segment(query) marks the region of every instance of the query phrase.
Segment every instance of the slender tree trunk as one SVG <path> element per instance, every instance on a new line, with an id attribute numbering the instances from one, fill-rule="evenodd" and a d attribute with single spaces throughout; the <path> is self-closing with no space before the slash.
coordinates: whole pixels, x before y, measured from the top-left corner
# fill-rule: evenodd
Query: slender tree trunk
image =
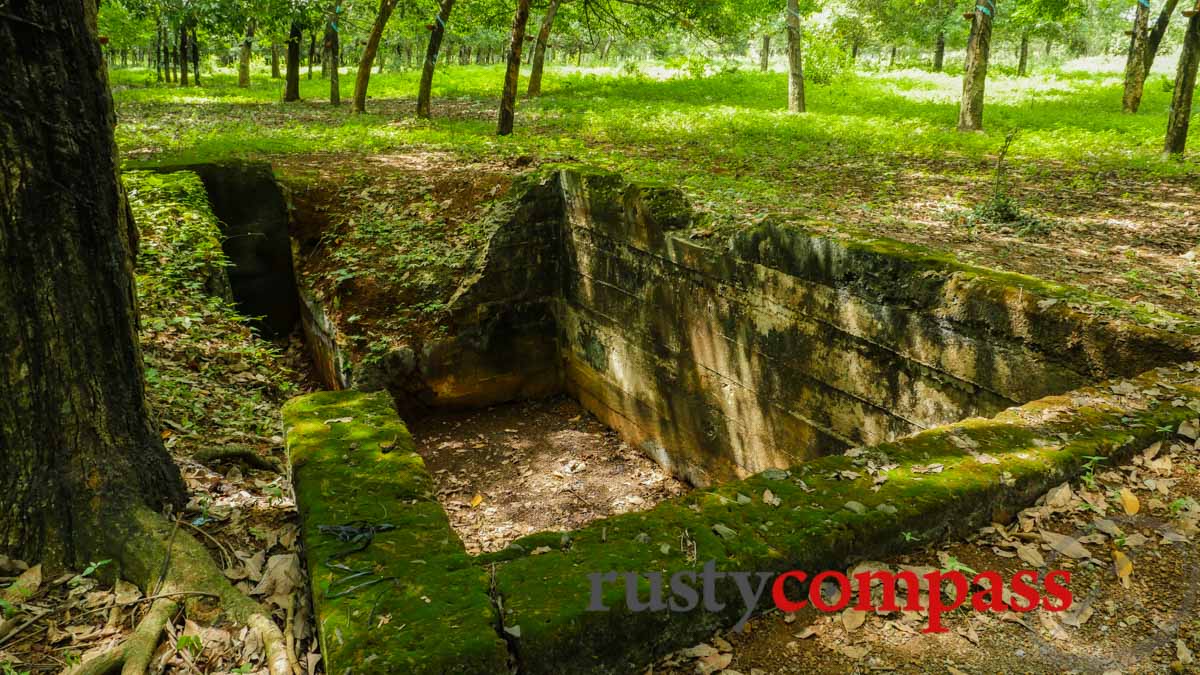
<path id="1" fill-rule="evenodd" d="M 1164 152 L 1171 154 L 1183 154 L 1187 140 L 1189 121 L 1192 110 L 1192 101 L 1197 79 L 1197 67 L 1200 62 L 1200 13 L 1195 13 L 1189 19 L 1178 64 L 1173 97 L 1169 115 Z"/>
<path id="2" fill-rule="evenodd" d="M 770 68 L 771 35 L 764 33 L 761 38 L 760 59 L 760 68 L 761 72 L 768 72 Z"/>
<path id="3" fill-rule="evenodd" d="M 801 113 L 806 111 L 802 57 L 799 6 L 798 0 L 788 0 L 787 9 L 787 47 L 789 67 L 789 89 L 788 93 L 789 111 L 793 113 Z"/>
<path id="4" fill-rule="evenodd" d="M 983 114 L 986 79 L 989 58 L 993 18 L 996 6 L 994 0 L 980 0 L 972 14 L 972 23 L 967 48 L 965 69 L 963 79 L 963 89 L 958 126 L 958 131 L 981 131 L 983 127 Z"/>
<path id="5" fill-rule="evenodd" d="M 316 54 L 316 30 L 312 30 L 310 36 L 310 42 L 308 55 L 307 72 L 307 80 L 313 80 L 313 64 Z"/>
<path id="6" fill-rule="evenodd" d="M 858 55 L 859 55 L 860 47 L 859 43 L 857 41 L 852 44 L 851 55 L 851 62 L 852 64 L 856 63 Z"/>
<path id="7" fill-rule="evenodd" d="M 890 49 L 890 54 L 888 67 L 889 69 L 894 68 L 896 59 L 897 48 L 894 44 Z"/>
<path id="8" fill-rule="evenodd" d="M 547 45 L 557 11 L 561 0 L 550 0 L 537 37 L 528 88 L 528 96 L 533 97 L 540 95 Z"/>
<path id="9" fill-rule="evenodd" d="M 107 528 L 127 509 L 139 503 L 157 510 L 165 503 L 182 506 L 186 492 L 178 470 L 164 448 L 144 400 L 143 362 L 136 336 L 137 311 L 133 272 L 136 232 L 118 175 L 119 165 L 113 134 L 114 117 L 103 57 L 96 33 L 96 2 L 22 2 L 6 7 L 7 17 L 0 21 L 0 82 L 4 82 L 6 106 L 24 115 L 0 115 L 0 185 L 0 293 L 0 341 L 6 353 L 0 363 L 0 554 L 43 563 L 49 568 L 78 567 L 103 556 Z M 54 30 L 32 31 L 28 26 L 47 26 Z M 38 49 L 29 48 L 36 35 Z"/>
<path id="10" fill-rule="evenodd" d="M 427 120 L 431 114 L 431 91 L 435 70 L 446 28 L 456 0 L 442 0 L 440 8 L 433 24 L 429 25 L 430 35 L 420 81 L 417 102 L 417 117 Z"/>
<path id="11" fill-rule="evenodd" d="M 284 102 L 292 102 L 300 100 L 300 65 L 302 30 L 298 21 L 292 20 L 287 44 L 286 63 L 286 74 Z"/>
<path id="12" fill-rule="evenodd" d="M 340 87 L 339 70 L 336 65 L 340 59 L 340 34 L 338 22 L 339 0 L 334 0 L 334 7 L 328 15 L 325 32 L 325 62 L 333 66 L 328 69 L 328 76 L 330 80 L 330 104 L 336 106 L 340 106 Z"/>
<path id="13" fill-rule="evenodd" d="M 1158 50 L 1162 40 L 1169 26 L 1170 17 L 1177 7 L 1178 0 L 1167 0 L 1147 38 L 1145 72 L 1148 76 L 1151 71 Z"/>
<path id="14" fill-rule="evenodd" d="M 501 136 L 511 135 L 513 131 L 515 122 L 515 109 L 526 26 L 528 21 L 530 5 L 530 0 L 517 0 L 517 6 L 511 32 L 511 40 L 501 101 L 497 134 Z"/>
<path id="15" fill-rule="evenodd" d="M 162 32 L 161 23 L 156 23 L 155 35 L 153 45 L 153 57 L 156 74 L 156 82 L 163 82 L 161 41 L 162 43 Z"/>
<path id="16" fill-rule="evenodd" d="M 272 79 L 280 79 L 281 75 L 279 65 L 279 52 L 277 43 L 272 42 L 270 55 Z"/>
<path id="17" fill-rule="evenodd" d="M 609 37 L 605 43 L 601 56 L 601 64 L 607 65 L 611 49 L 615 40 L 613 37 Z"/>
<path id="18" fill-rule="evenodd" d="M 252 55 L 254 31 L 255 31 L 255 21 L 253 18 L 248 21 L 245 36 L 242 42 L 239 57 L 239 73 L 238 86 L 244 88 L 249 87 L 251 83 L 250 76 L 250 70 Z"/>
<path id="19" fill-rule="evenodd" d="M 379 10 L 371 32 L 369 36 L 360 61 L 356 79 L 353 100 L 353 109 L 355 113 L 364 113 L 371 68 L 374 59 L 378 50 L 384 29 L 396 5 L 398 0 L 380 0 Z"/>
<path id="20" fill-rule="evenodd" d="M 197 33 L 194 23 L 191 29 L 190 39 L 191 55 L 191 59 L 193 68 L 194 86 L 200 86 L 200 68 L 199 47 Z"/>
<path id="21" fill-rule="evenodd" d="M 188 63 L 188 31 L 186 25 L 181 25 L 179 29 L 178 44 L 178 59 L 180 76 L 179 85 L 185 87 L 189 85 Z"/>
<path id="22" fill-rule="evenodd" d="M 1123 103 L 1123 111 L 1129 113 L 1136 113 L 1140 105 L 1146 76 L 1146 61 L 1147 33 L 1149 9 L 1149 0 L 1137 0 L 1130 44 L 1125 72 Z"/>
<path id="23" fill-rule="evenodd" d="M 944 66 L 945 46 L 945 32 L 939 32 L 936 39 L 933 63 L 933 70 L 936 72 L 941 72 Z"/>
<path id="24" fill-rule="evenodd" d="M 1027 71 L 1029 51 L 1029 39 L 1028 32 L 1023 32 L 1021 36 L 1018 52 L 1018 77 L 1023 77 L 1027 75 Z"/>

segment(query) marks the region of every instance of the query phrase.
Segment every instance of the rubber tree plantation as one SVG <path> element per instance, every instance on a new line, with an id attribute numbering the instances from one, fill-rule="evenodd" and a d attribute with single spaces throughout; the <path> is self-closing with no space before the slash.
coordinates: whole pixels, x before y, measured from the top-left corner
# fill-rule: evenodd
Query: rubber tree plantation
<path id="1" fill-rule="evenodd" d="M 0 674 L 73 673 L 447 674 L 1200 673 L 1200 156 L 1189 142 L 1200 52 L 1200 5 L 1193 0 L 915 0 L 0 0 L 0 303 Z"/>

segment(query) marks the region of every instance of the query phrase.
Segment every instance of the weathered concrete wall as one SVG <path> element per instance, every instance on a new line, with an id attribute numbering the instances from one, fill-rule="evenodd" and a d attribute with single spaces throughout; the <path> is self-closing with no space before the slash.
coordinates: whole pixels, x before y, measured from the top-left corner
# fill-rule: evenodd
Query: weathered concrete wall
<path id="1" fill-rule="evenodd" d="M 1175 319 L 1030 278 L 969 267 L 947 257 L 888 240 L 820 235 L 794 225 L 766 223 L 740 231 L 729 240 L 693 241 L 684 232 L 694 216 L 678 189 L 632 184 L 613 174 L 571 169 L 526 178 L 498 210 L 496 230 L 472 277 L 464 281 L 452 302 L 447 337 L 396 350 L 376 363 L 349 366 L 335 348 L 320 356 L 329 370 L 359 388 L 390 390 L 406 414 L 420 406 L 475 406 L 567 390 L 620 434 L 678 475 L 701 487 L 796 463 L 852 446 L 874 444 L 969 417 L 990 417 L 1003 409 L 1112 376 L 1126 376 L 1200 355 L 1194 334 L 1150 325 Z M 326 324 L 319 345 L 337 345 Z M 318 310 L 305 324 L 320 325 Z"/>

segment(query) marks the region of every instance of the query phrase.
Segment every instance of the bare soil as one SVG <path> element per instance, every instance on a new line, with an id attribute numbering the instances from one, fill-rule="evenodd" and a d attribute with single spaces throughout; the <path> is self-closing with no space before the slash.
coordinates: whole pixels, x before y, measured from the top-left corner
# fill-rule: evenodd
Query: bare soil
<path id="1" fill-rule="evenodd" d="M 504 405 L 478 411 L 442 414 L 409 424 L 419 449 L 438 485 L 438 496 L 470 554 L 500 550 L 515 539 L 535 532 L 575 530 L 594 520 L 622 513 L 647 509 L 665 499 L 685 493 L 689 487 L 666 474 L 657 464 L 621 441 L 618 436 L 570 398 L 561 396 L 549 399 Z"/>

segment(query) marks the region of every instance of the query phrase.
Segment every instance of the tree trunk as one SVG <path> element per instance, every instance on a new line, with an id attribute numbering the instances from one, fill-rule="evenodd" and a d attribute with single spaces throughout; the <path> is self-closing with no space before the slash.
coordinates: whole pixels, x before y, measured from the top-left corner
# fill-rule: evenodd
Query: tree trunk
<path id="1" fill-rule="evenodd" d="M 761 38 L 760 59 L 760 68 L 761 72 L 768 72 L 770 68 L 770 59 L 771 39 L 770 35 L 764 33 Z"/>
<path id="2" fill-rule="evenodd" d="M 115 121 L 101 50 L 95 32 L 96 2 L 21 2 L 6 7 L 10 20 L 0 20 L 0 81 L 5 83 L 6 107 L 26 114 L 0 115 L 0 184 L 0 281 L 0 341 L 6 352 L 0 366 L 0 512 L 0 553 L 29 561 L 40 560 L 50 568 L 80 567 L 105 555 L 103 536 L 117 516 L 136 503 L 158 510 L 165 502 L 181 507 L 186 495 L 179 471 L 164 448 L 144 400 L 143 362 L 136 337 L 136 298 L 133 273 L 136 233 L 119 179 L 113 131 Z M 31 30 L 28 26 L 47 26 L 54 30 Z"/>
<path id="3" fill-rule="evenodd" d="M 429 26 L 430 36 L 420 82 L 417 103 L 417 117 L 427 120 L 431 114 L 431 92 L 433 79 L 442 42 L 455 0 L 442 0 L 440 8 L 433 24 Z"/>
<path id="4" fill-rule="evenodd" d="M 945 46 L 945 32 L 939 32 L 936 39 L 933 63 L 933 70 L 936 72 L 941 72 L 944 66 Z"/>
<path id="5" fill-rule="evenodd" d="M 310 36 L 310 42 L 308 55 L 307 72 L 307 80 L 313 80 L 313 64 L 316 54 L 316 31 L 312 30 Z"/>
<path id="6" fill-rule="evenodd" d="M 244 88 L 249 87 L 251 83 L 250 76 L 250 69 L 252 54 L 254 32 L 255 30 L 255 19 L 250 19 L 247 24 L 245 36 L 241 46 L 239 58 L 238 86 Z"/>
<path id="7" fill-rule="evenodd" d="M 279 65 L 279 56 L 277 43 L 272 42 L 270 56 L 272 79 L 278 79 L 281 77 Z"/>
<path id="8" fill-rule="evenodd" d="M 286 65 L 286 76 L 284 102 L 292 102 L 300 100 L 300 87 L 299 83 L 300 77 L 300 63 L 302 30 L 298 21 L 292 20 L 287 44 Z"/>
<path id="9" fill-rule="evenodd" d="M 609 37 L 605 43 L 601 56 L 601 64 L 607 65 L 611 48 L 612 48 L 615 38 Z"/>
<path id="10" fill-rule="evenodd" d="M 525 33 L 529 15 L 530 0 L 517 0 L 517 6 L 511 31 L 511 40 L 501 100 L 497 133 L 501 136 L 509 135 L 513 132 L 515 121 L 515 107 L 518 88 L 523 47 L 525 40 Z"/>
<path id="11" fill-rule="evenodd" d="M 1146 74 L 1146 57 L 1149 4 L 1148 0 L 1138 0 L 1136 7 L 1131 39 L 1126 63 L 1123 102 L 1123 111 L 1129 113 L 1136 113 L 1140 105 Z"/>
<path id="12" fill-rule="evenodd" d="M 188 62 L 188 31 L 185 25 L 181 25 L 179 29 L 178 46 L 178 58 L 180 78 L 179 80 L 180 86 L 186 87 L 189 83 Z"/>
<path id="13" fill-rule="evenodd" d="M 856 63 L 858 55 L 860 50 L 860 46 L 858 42 L 854 42 L 852 45 L 851 54 L 851 62 L 852 64 Z"/>
<path id="14" fill-rule="evenodd" d="M 1029 50 L 1029 41 L 1028 32 L 1022 32 L 1018 53 L 1018 77 L 1023 77 L 1027 75 L 1028 58 Z"/>
<path id="15" fill-rule="evenodd" d="M 888 67 L 889 69 L 894 68 L 896 59 L 897 48 L 894 44 L 890 49 L 890 54 Z"/>
<path id="16" fill-rule="evenodd" d="M 1145 72 L 1147 77 L 1151 71 L 1159 47 L 1169 25 L 1170 18 L 1177 6 L 1179 0 L 1167 0 L 1147 38 L 1145 58 Z"/>
<path id="17" fill-rule="evenodd" d="M 340 35 L 338 23 L 339 0 L 335 0 L 333 9 L 328 16 L 325 33 L 325 60 L 332 66 L 327 70 L 330 81 L 330 103 L 335 106 L 340 106 L 340 87 L 339 70 L 336 66 L 340 59 Z"/>
<path id="18" fill-rule="evenodd" d="M 789 83 L 788 98 L 789 112 L 800 113 L 806 111 L 802 59 L 799 5 L 798 0 L 788 0 L 787 9 L 787 47 L 789 67 Z"/>
<path id="19" fill-rule="evenodd" d="M 963 82 L 963 89 L 958 126 L 958 131 L 981 131 L 983 127 L 983 112 L 985 88 L 995 4 L 994 0 L 980 0 L 973 13 L 970 34 L 968 41 Z"/>
<path id="20" fill-rule="evenodd" d="M 156 25 L 155 35 L 153 43 L 153 57 L 156 74 L 156 82 L 163 82 L 164 79 L 162 69 L 162 29 L 160 23 Z"/>
<path id="21" fill-rule="evenodd" d="M 353 100 L 353 109 L 355 113 L 364 113 L 371 68 L 374 59 L 378 50 L 384 29 L 396 5 L 398 0 L 380 0 L 379 10 L 371 32 L 369 36 L 360 61 L 356 79 Z"/>
<path id="22" fill-rule="evenodd" d="M 547 45 L 557 11 L 561 0 L 550 0 L 537 37 L 528 88 L 528 96 L 533 97 L 540 95 Z"/>
<path id="23" fill-rule="evenodd" d="M 1182 51 L 1179 58 L 1172 102 L 1169 114 L 1165 145 L 1165 152 L 1171 154 L 1181 154 L 1185 151 L 1193 95 L 1197 79 L 1197 67 L 1200 62 L 1200 12 L 1190 16 L 1184 39 Z"/>
<path id="24" fill-rule="evenodd" d="M 191 28 L 190 40 L 191 54 L 191 59 L 193 68 L 194 86 L 200 86 L 200 67 L 199 48 L 197 34 L 195 24 Z"/>

